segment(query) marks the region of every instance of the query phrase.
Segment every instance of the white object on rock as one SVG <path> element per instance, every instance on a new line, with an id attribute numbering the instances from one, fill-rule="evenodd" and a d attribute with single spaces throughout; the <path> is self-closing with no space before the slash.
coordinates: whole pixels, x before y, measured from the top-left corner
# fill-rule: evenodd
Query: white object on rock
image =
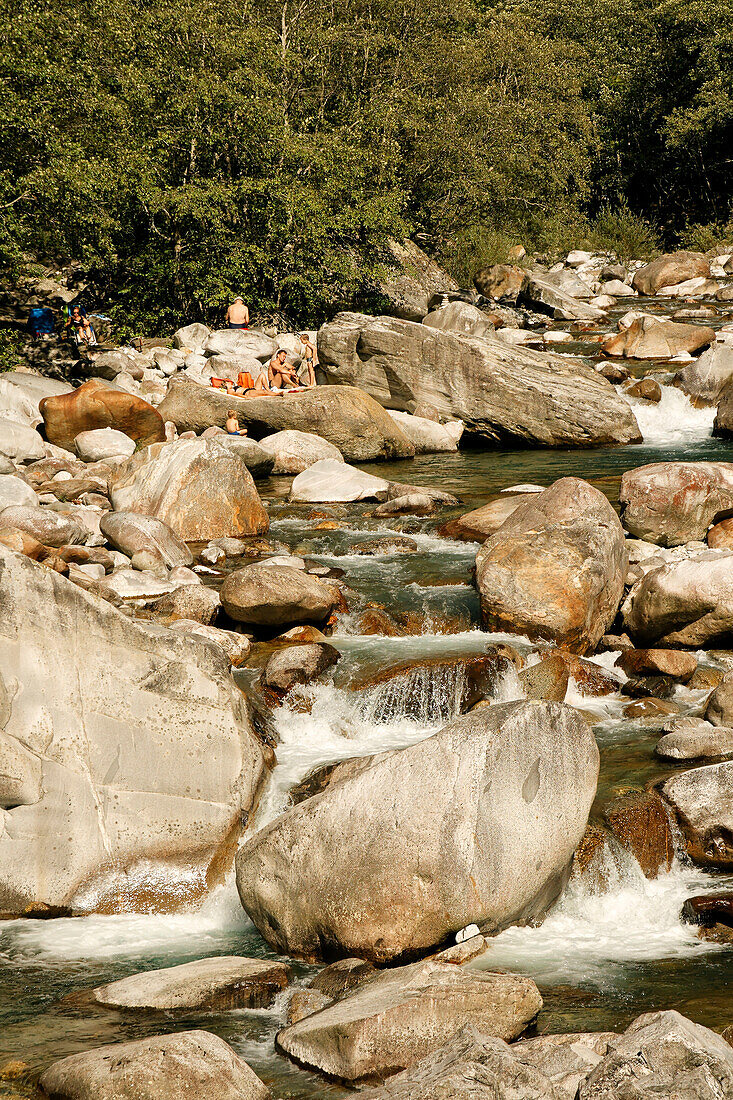
<path id="1" fill-rule="evenodd" d="M 87 462 L 103 461 L 110 458 L 129 457 L 135 452 L 135 442 L 123 432 L 110 428 L 103 428 L 83 432 L 76 436 L 74 443 L 77 453 L 81 459 Z"/>
<path id="2" fill-rule="evenodd" d="M 380 495 L 389 491 L 389 482 L 359 470 L 348 464 L 330 459 L 317 462 L 295 478 L 292 485 L 290 497 L 292 501 L 314 502 L 345 502 L 372 499 L 378 499 Z"/>

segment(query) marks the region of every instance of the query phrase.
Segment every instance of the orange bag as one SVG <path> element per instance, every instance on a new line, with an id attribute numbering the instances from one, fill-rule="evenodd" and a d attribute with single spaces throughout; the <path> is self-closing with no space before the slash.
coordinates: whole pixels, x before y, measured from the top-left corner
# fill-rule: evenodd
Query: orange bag
<path id="1" fill-rule="evenodd" d="M 255 384 L 252 374 L 246 370 L 238 374 L 238 379 L 237 384 L 240 388 L 247 389 L 253 389 Z"/>
<path id="2" fill-rule="evenodd" d="M 212 377 L 210 381 L 213 388 L 220 389 L 226 389 L 228 385 L 233 387 L 233 382 L 229 379 L 218 378 Z"/>

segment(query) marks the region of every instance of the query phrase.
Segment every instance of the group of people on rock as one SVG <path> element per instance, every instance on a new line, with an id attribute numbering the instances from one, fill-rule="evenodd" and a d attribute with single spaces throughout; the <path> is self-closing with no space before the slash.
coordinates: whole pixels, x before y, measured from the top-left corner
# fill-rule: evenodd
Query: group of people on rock
<path id="1" fill-rule="evenodd" d="M 250 371 L 239 372 L 237 379 L 212 377 L 211 382 L 212 387 L 223 390 L 229 394 L 244 397 L 285 394 L 298 392 L 316 387 L 317 350 L 308 333 L 300 333 L 299 338 L 301 345 L 301 362 L 299 367 L 288 361 L 288 351 L 283 348 L 277 349 L 267 364 L 263 366 L 255 378 Z M 228 329 L 246 330 L 249 326 L 249 310 L 241 297 L 236 297 L 227 310 L 225 318 Z"/>

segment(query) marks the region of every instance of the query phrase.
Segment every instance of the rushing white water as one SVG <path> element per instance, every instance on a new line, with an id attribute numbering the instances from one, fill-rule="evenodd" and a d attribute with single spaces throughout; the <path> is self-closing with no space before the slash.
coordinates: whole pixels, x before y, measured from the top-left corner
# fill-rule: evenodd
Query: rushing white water
<path id="1" fill-rule="evenodd" d="M 576 881 L 569 885 L 560 901 L 539 927 L 511 927 L 492 940 L 488 951 L 473 964 L 482 969 L 502 968 L 525 973 L 544 985 L 569 984 L 603 984 L 613 977 L 608 965 L 642 963 L 660 959 L 679 958 L 721 950 L 717 945 L 700 940 L 694 927 L 680 921 L 680 913 L 684 900 L 692 895 L 722 888 L 722 880 L 676 863 L 669 873 L 663 873 L 655 880 L 647 880 L 632 857 L 618 853 L 618 865 L 609 867 L 611 881 L 603 891 Z"/>
<path id="2" fill-rule="evenodd" d="M 661 390 L 662 397 L 659 403 L 653 404 L 631 397 L 618 387 L 618 392 L 622 394 L 632 407 L 645 443 L 659 445 L 674 443 L 694 442 L 710 438 L 716 413 L 715 408 L 695 408 L 687 395 L 674 386 L 662 385 Z"/>

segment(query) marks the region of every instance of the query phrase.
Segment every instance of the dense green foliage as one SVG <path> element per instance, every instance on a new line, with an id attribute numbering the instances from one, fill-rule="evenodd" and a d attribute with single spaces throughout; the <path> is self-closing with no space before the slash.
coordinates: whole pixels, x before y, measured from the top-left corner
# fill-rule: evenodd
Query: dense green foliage
<path id="1" fill-rule="evenodd" d="M 211 319 L 234 289 L 260 309 L 278 309 L 311 321 L 370 294 L 388 236 L 411 233 L 463 279 L 515 241 L 546 249 L 584 242 L 646 252 L 659 243 L 711 243 L 731 220 L 730 152 L 733 132 L 733 0 L 421 0 L 219 0 L 19 0 L 6 10 L 1 35 L 0 249 L 5 266 L 17 266 L 24 252 L 80 257 L 132 321 L 163 328 L 184 319 Z"/>

